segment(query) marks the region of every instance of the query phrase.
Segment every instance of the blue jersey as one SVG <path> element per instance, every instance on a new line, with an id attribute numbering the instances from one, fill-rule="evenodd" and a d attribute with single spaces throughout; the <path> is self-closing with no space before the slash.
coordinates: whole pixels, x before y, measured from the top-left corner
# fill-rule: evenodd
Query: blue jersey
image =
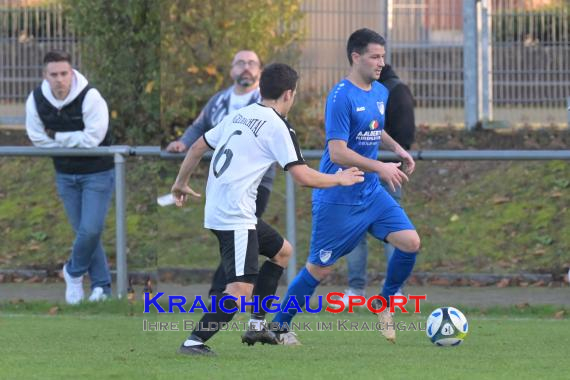
<path id="1" fill-rule="evenodd" d="M 386 87 L 376 81 L 372 82 L 370 90 L 366 91 L 354 85 L 348 79 L 343 79 L 330 92 L 327 99 L 325 111 L 325 119 L 326 145 L 320 164 L 320 172 L 334 174 L 340 169 L 346 169 L 331 161 L 328 146 L 329 140 L 342 140 L 347 142 L 348 148 L 365 157 L 376 160 L 380 143 L 385 120 L 385 110 L 389 93 Z M 381 186 L 377 173 L 365 173 L 365 181 L 348 187 L 338 186 L 326 189 L 313 189 L 313 201 L 338 204 L 353 205 L 360 205 Z"/>

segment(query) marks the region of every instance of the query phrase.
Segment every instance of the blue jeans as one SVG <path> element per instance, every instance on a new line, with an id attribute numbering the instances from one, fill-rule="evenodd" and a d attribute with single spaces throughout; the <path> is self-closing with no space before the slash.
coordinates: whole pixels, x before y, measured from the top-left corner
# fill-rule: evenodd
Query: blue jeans
<path id="1" fill-rule="evenodd" d="M 56 184 L 58 193 L 63 202 L 67 216 L 75 234 L 71 255 L 66 265 L 67 272 L 74 277 L 78 277 L 88 273 L 91 280 L 91 289 L 101 286 L 106 294 L 111 295 L 111 279 L 106 257 L 101 240 L 101 236 L 104 229 L 105 220 L 113 194 L 115 177 L 114 169 L 106 171 L 88 174 L 68 174 L 56 172 Z"/>
<path id="2" fill-rule="evenodd" d="M 347 255 L 348 283 L 349 288 L 355 293 L 363 295 L 367 284 L 367 268 L 368 248 L 367 241 L 365 236 L 356 247 L 356 248 Z M 392 192 L 387 184 L 382 181 L 382 185 L 389 194 L 399 203 L 400 203 L 402 196 L 402 188 L 397 188 L 395 192 Z M 384 243 L 384 250 L 387 264 L 390 260 L 395 248 L 390 243 Z"/>

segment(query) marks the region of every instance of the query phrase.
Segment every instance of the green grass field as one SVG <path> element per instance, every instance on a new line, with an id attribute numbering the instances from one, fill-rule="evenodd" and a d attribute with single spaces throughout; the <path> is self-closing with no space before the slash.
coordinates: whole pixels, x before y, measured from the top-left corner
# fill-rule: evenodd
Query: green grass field
<path id="1" fill-rule="evenodd" d="M 187 357 L 176 354 L 176 350 L 187 334 L 183 329 L 183 320 L 197 320 L 198 314 L 142 314 L 142 304 L 129 305 L 118 301 L 111 301 L 103 305 L 85 305 L 73 307 L 43 303 L 0 304 L 0 379 L 63 379 L 67 378 L 120 379 L 176 379 L 180 378 L 221 379 L 327 379 L 331 378 L 366 379 L 568 379 L 570 368 L 570 320 L 544 318 L 553 311 L 546 307 L 534 307 L 523 311 L 504 308 L 488 309 L 484 314 L 474 309 L 462 308 L 470 322 L 470 333 L 462 346 L 451 348 L 440 348 L 431 344 L 423 331 L 399 331 L 397 345 L 388 344 L 376 331 L 303 331 L 297 332 L 304 346 L 294 347 L 257 345 L 250 347 L 241 344 L 239 331 L 219 332 L 209 343 L 218 354 L 216 358 Z M 297 318 L 297 322 L 307 322 L 315 330 L 318 321 L 333 322 L 348 319 L 359 324 L 375 321 L 375 317 L 363 311 L 352 314 L 333 315 L 325 312 Z M 181 331 L 143 332 L 143 321 L 177 322 Z M 396 320 L 415 323 L 424 322 L 432 307 L 424 304 L 421 315 L 407 316 L 397 315 Z M 249 316 L 241 313 L 234 320 L 246 322 Z"/>

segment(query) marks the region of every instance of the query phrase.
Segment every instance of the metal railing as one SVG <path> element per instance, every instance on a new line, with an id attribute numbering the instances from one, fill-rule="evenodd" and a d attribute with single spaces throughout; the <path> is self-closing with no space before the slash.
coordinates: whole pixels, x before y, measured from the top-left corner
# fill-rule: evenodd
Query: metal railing
<path id="1" fill-rule="evenodd" d="M 182 159 L 185 155 L 181 153 L 170 153 L 163 151 L 157 146 L 114 146 L 89 149 L 59 148 L 45 148 L 14 146 L 0 146 L 0 156 L 30 156 L 35 157 L 72 156 L 114 156 L 116 177 L 115 194 L 116 220 L 116 249 L 117 295 L 120 299 L 126 295 L 128 282 L 126 248 L 127 244 L 126 223 L 126 170 L 125 161 L 128 156 L 154 156 L 163 159 Z M 416 160 L 509 160 L 513 161 L 530 160 L 570 160 L 570 150 L 440 150 L 438 151 L 410 151 L 412 157 Z M 286 236 L 293 248 L 293 253 L 287 271 L 287 280 L 289 284 L 296 275 L 296 228 L 295 205 L 295 190 L 294 181 L 288 173 L 286 179 Z M 323 150 L 303 150 L 303 156 L 307 159 L 321 159 Z M 381 151 L 382 160 L 394 160 L 398 158 L 391 152 Z M 212 156 L 207 154 L 207 158 Z"/>

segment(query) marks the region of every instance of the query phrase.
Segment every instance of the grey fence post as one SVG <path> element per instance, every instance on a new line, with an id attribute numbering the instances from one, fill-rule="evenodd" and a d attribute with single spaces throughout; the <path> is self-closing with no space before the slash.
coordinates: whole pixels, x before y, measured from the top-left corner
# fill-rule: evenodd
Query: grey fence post
<path id="1" fill-rule="evenodd" d="M 384 36 L 388 44 L 385 54 L 385 62 L 391 64 L 392 62 L 391 58 L 392 54 L 393 45 L 390 40 L 391 39 L 392 17 L 393 7 L 392 0 L 385 0 L 384 15 Z"/>
<path id="2" fill-rule="evenodd" d="M 570 97 L 567 97 L 567 124 L 569 130 L 570 128 Z"/>
<path id="3" fill-rule="evenodd" d="M 127 295 L 127 275 L 126 238 L 126 180 L 125 157 L 120 153 L 115 153 L 114 156 L 116 182 L 115 187 L 116 227 L 116 255 L 117 287 L 117 297 L 122 298 Z"/>
<path id="4" fill-rule="evenodd" d="M 464 81 L 464 96 L 465 106 L 464 110 L 465 118 L 465 128 L 470 131 L 476 126 L 478 119 L 478 91 L 477 68 L 477 23 L 476 0 L 463 0 L 463 21 L 464 43 L 463 51 Z"/>
<path id="5" fill-rule="evenodd" d="M 481 0 L 478 4 L 480 5 L 478 14 L 480 17 L 479 21 L 481 34 L 480 37 L 480 55 L 479 59 L 480 67 L 479 73 L 480 77 L 480 85 L 479 110 L 482 122 L 485 123 L 493 120 L 492 110 L 492 102 L 491 67 L 492 62 L 491 57 L 490 25 L 489 2 L 488 0 Z"/>
<path id="6" fill-rule="evenodd" d="M 296 207 L 295 203 L 295 186 L 294 181 L 290 173 L 286 173 L 286 231 L 287 239 L 293 248 L 293 250 L 287 269 L 287 283 L 291 284 L 296 275 L 296 215 L 295 211 Z"/>

